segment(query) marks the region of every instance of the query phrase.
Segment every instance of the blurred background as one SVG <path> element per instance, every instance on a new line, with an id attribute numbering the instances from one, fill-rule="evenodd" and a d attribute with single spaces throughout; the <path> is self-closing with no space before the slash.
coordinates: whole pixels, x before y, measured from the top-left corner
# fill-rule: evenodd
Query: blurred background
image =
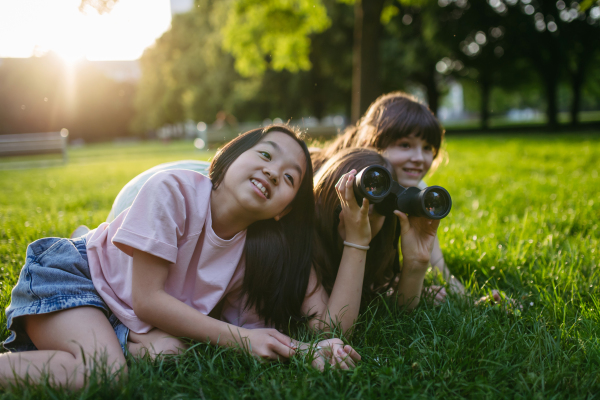
<path id="1" fill-rule="evenodd" d="M 292 122 L 317 135 L 333 134 L 356 120 L 378 95 L 396 90 L 408 91 L 427 103 L 450 132 L 596 130 L 600 128 L 600 1 L 538 0 L 273 0 L 0 0 L 0 135 L 68 130 L 71 146 L 92 142 L 182 138 L 199 139 L 197 147 L 228 139 L 242 130 L 275 122 Z"/>

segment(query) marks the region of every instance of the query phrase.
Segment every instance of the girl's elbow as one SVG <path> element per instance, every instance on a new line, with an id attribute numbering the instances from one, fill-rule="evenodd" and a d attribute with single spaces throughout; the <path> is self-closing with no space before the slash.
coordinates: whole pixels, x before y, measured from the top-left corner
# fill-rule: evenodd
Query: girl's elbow
<path id="1" fill-rule="evenodd" d="M 134 293 L 132 297 L 132 307 L 135 314 L 138 318 L 147 323 L 147 319 L 152 313 L 152 307 L 148 300 L 149 300 L 147 296 L 137 295 Z"/>

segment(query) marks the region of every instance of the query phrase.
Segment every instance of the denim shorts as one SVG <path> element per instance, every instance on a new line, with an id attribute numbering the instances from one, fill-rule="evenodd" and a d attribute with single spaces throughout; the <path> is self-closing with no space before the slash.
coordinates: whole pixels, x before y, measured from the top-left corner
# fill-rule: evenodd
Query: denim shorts
<path id="1" fill-rule="evenodd" d="M 91 277 L 88 263 L 85 238 L 70 239 L 54 238 L 44 238 L 31 243 L 27 248 L 25 264 L 22 269 L 17 283 L 11 294 L 11 304 L 6 308 L 7 326 L 11 333 L 3 344 L 6 349 L 13 352 L 37 350 L 25 331 L 18 317 L 29 315 L 44 314 L 84 306 L 92 306 L 101 309 L 105 314 L 112 326 L 125 354 L 129 330 L 112 312 L 95 289 Z"/>

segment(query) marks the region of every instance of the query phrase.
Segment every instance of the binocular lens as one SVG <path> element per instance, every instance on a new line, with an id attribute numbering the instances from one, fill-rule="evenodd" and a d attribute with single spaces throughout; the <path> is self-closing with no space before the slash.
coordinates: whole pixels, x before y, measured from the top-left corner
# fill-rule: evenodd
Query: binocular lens
<path id="1" fill-rule="evenodd" d="M 415 187 L 404 188 L 394 181 L 391 174 L 386 168 L 379 165 L 371 165 L 363 169 L 357 174 L 353 189 L 357 204 L 361 205 L 365 197 L 374 205 L 378 213 L 385 216 L 392 216 L 395 209 L 411 215 L 425 217 L 431 219 L 442 219 L 449 213 L 452 205 L 451 197 L 443 187 L 433 186 L 423 189 Z"/>
<path id="2" fill-rule="evenodd" d="M 364 187 L 369 195 L 376 197 L 383 195 L 388 191 L 391 185 L 389 174 L 387 170 L 383 171 L 375 168 L 370 170 L 362 176 L 362 182 L 364 185 Z"/>
<path id="3" fill-rule="evenodd" d="M 450 205 L 446 194 L 440 191 L 434 189 L 427 192 L 423 198 L 423 203 L 426 211 L 430 217 L 439 217 L 447 214 Z"/>

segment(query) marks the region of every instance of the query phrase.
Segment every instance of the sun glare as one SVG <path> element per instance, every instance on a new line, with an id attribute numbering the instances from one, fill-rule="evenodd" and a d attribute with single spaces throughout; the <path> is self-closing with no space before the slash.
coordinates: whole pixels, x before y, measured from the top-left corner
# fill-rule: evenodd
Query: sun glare
<path id="1" fill-rule="evenodd" d="M 56 1 L 34 0 L 21 0 L 17 1 L 0 1 L 0 57 L 27 57 L 51 51 L 59 55 L 69 64 L 85 58 L 89 60 L 133 60 L 140 57 L 145 48 L 149 46 L 169 28 L 171 18 L 169 0 L 120 0 L 110 14 L 100 15 L 93 10 L 82 14 L 78 8 L 81 0 L 60 0 Z"/>

